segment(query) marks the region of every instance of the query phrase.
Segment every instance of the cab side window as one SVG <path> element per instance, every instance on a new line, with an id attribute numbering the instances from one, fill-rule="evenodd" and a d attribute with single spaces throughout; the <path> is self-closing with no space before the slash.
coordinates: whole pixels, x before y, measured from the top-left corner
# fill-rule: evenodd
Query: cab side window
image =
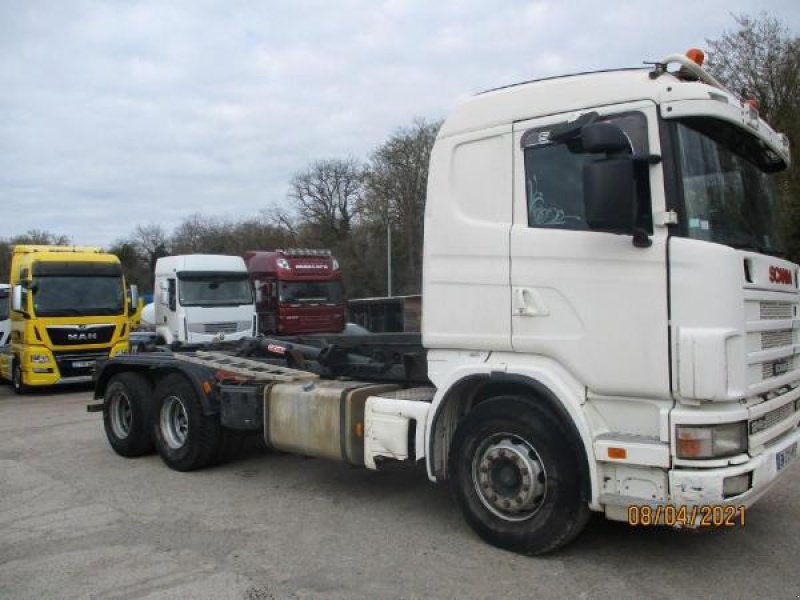
<path id="1" fill-rule="evenodd" d="M 564 142 L 551 142 L 551 133 L 566 124 L 557 124 L 549 127 L 527 130 L 520 141 L 524 152 L 528 226 L 532 228 L 547 228 L 577 230 L 588 230 L 585 215 L 583 180 L 583 167 L 590 162 L 603 159 L 606 155 L 581 152 L 580 143 L 574 141 Z M 634 154 L 648 154 L 646 119 L 642 113 L 628 113 L 607 118 L 601 120 L 619 125 L 628 138 Z M 648 231 L 652 232 L 652 216 L 649 207 L 649 186 L 647 182 L 646 165 L 637 176 L 637 193 L 640 205 L 638 224 Z"/>

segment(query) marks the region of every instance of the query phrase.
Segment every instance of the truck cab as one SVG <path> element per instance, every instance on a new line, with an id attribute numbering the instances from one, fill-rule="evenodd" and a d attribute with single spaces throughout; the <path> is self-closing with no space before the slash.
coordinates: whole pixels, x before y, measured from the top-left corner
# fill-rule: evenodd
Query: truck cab
<path id="1" fill-rule="evenodd" d="M 0 376 L 11 381 L 16 393 L 24 393 L 33 387 L 90 381 L 96 361 L 128 350 L 129 317 L 138 298 L 135 286 L 126 291 L 125 279 L 118 258 L 93 247 L 18 245 L 13 248 L 8 296 L 10 336 L 0 351 Z"/>
<path id="2" fill-rule="evenodd" d="M 260 333 L 267 335 L 273 334 L 286 335 L 321 333 L 341 333 L 345 326 L 345 303 L 339 263 L 329 250 L 301 249 L 288 249 L 272 251 L 247 251 L 244 256 L 256 293 Z"/>
<path id="3" fill-rule="evenodd" d="M 197 344 L 237 340 L 256 334 L 256 317 L 253 293 L 244 259 L 237 256 L 195 254 L 171 256 L 159 258 L 156 263 L 154 288 L 155 292 L 153 311 L 156 336 L 161 343 Z"/>
<path id="4" fill-rule="evenodd" d="M 747 505 L 759 497 L 796 455 L 800 435 L 800 372 L 798 266 L 784 258 L 774 177 L 789 164 L 789 143 L 760 118 L 754 104 L 731 93 L 687 56 L 671 55 L 653 68 L 590 73 L 529 82 L 483 93 L 466 102 L 445 121 L 432 152 L 425 220 L 422 334 L 437 395 L 428 428 L 428 464 L 434 479 L 450 476 L 447 445 L 453 431 L 485 397 L 513 396 L 546 408 L 553 422 L 562 422 L 576 443 L 577 463 L 588 467 L 575 486 L 585 488 L 590 508 L 624 521 L 637 506 Z M 497 525 L 534 520 L 537 503 L 509 507 L 492 481 L 462 498 L 475 512 L 486 511 Z M 490 440 L 475 450 L 475 466 L 494 454 L 502 442 Z"/>

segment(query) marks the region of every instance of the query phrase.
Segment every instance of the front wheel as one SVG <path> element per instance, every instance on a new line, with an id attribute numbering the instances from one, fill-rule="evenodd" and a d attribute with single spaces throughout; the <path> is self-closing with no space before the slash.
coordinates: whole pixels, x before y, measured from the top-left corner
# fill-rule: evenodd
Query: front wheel
<path id="1" fill-rule="evenodd" d="M 19 395 L 27 394 L 30 390 L 29 386 L 24 383 L 24 378 L 19 360 L 14 360 L 12 368 L 12 387 L 15 393 Z"/>
<path id="2" fill-rule="evenodd" d="M 158 452 L 162 459 L 170 468 L 180 471 L 190 471 L 206 467 L 215 457 L 220 442 L 221 428 L 216 416 L 208 416 L 203 413 L 201 402 L 192 384 L 180 374 L 169 374 L 156 385 L 155 398 L 154 438 Z"/>
<path id="3" fill-rule="evenodd" d="M 589 517 L 588 491 L 581 475 L 584 471 L 583 454 L 575 437 L 549 409 L 518 396 L 503 396 L 489 399 L 478 405 L 459 426 L 454 437 L 450 457 L 450 487 L 469 525 L 486 541 L 496 546 L 531 555 L 552 551 L 568 543 L 582 531 Z"/>

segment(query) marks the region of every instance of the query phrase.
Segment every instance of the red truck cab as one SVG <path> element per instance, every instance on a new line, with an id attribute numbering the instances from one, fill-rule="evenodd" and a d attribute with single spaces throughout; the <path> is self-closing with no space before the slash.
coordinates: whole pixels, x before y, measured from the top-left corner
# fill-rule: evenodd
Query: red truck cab
<path id="1" fill-rule="evenodd" d="M 291 335 L 317 333 L 341 333 L 345 325 L 345 302 L 339 265 L 329 250 L 301 249 L 288 249 L 271 251 L 246 251 L 244 258 L 256 292 L 256 308 L 259 324 L 259 331 L 263 334 Z"/>

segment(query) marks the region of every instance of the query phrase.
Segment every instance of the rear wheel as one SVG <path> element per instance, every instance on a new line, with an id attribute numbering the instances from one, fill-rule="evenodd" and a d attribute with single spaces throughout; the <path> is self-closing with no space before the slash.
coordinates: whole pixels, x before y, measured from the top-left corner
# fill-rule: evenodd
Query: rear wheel
<path id="1" fill-rule="evenodd" d="M 152 452 L 154 447 L 152 436 L 152 387 L 150 382 L 145 376 L 138 373 L 119 373 L 111 378 L 105 390 L 103 408 L 104 426 L 109 443 L 119 455 L 131 458 L 141 456 Z"/>
<path id="2" fill-rule="evenodd" d="M 19 395 L 27 394 L 30 390 L 30 387 L 24 383 L 24 378 L 19 360 L 14 360 L 12 368 L 12 379 L 11 381 L 14 392 Z"/>
<path id="3" fill-rule="evenodd" d="M 526 554 L 542 554 L 556 549 L 568 543 L 582 531 L 589 517 L 588 494 L 583 481 L 583 456 L 573 435 L 549 409 L 518 396 L 503 396 L 487 400 L 477 406 L 459 426 L 454 437 L 450 458 L 450 487 L 468 523 L 486 541 L 497 546 Z"/>
<path id="4" fill-rule="evenodd" d="M 200 401 L 194 387 L 183 375 L 171 374 L 162 379 L 156 387 L 155 400 L 154 438 L 159 455 L 170 468 L 180 471 L 189 471 L 202 468 L 211 463 L 217 453 L 221 439 L 221 427 L 217 417 L 204 415 Z"/>

